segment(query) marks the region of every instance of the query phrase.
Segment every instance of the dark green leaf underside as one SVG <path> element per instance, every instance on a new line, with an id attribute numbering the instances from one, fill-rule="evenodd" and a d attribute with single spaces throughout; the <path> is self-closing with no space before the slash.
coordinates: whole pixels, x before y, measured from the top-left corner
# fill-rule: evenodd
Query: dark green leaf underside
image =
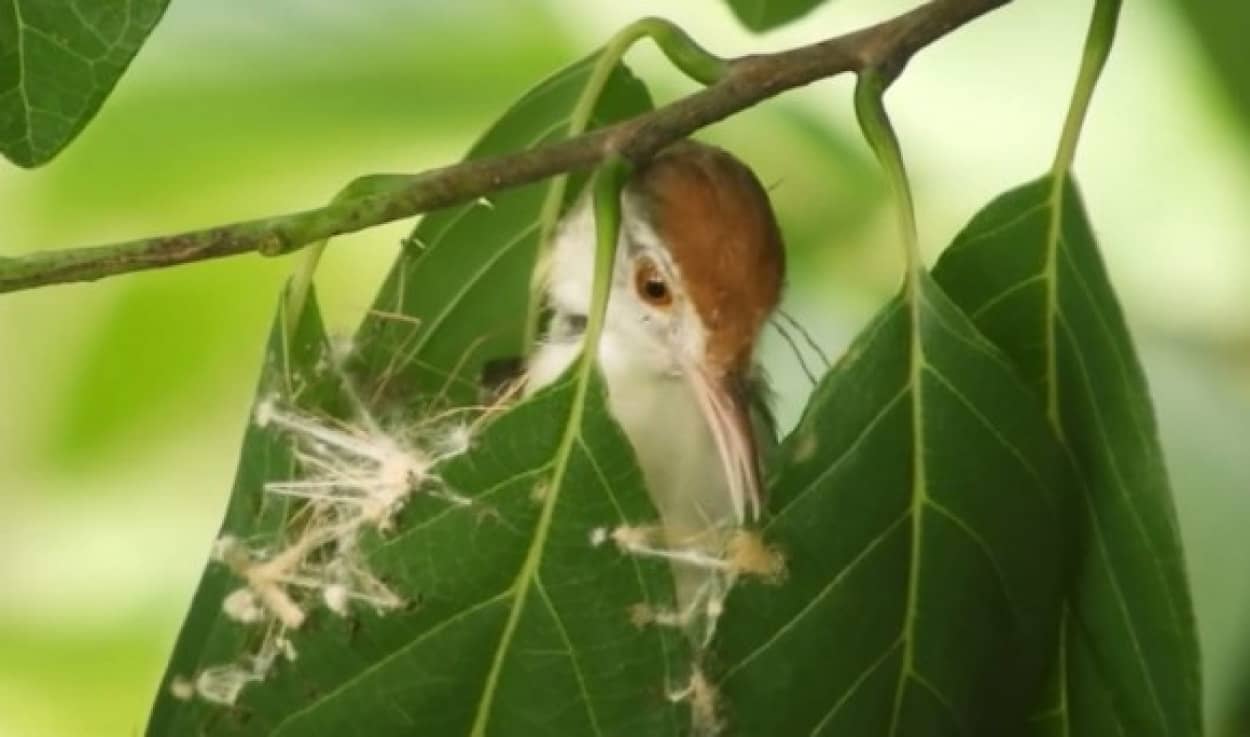
<path id="1" fill-rule="evenodd" d="M 986 342 L 926 276 L 918 282 L 884 309 L 817 390 L 803 420 L 782 448 L 780 469 L 770 485 L 772 517 L 765 536 L 786 552 L 790 577 L 783 587 L 744 586 L 730 596 L 717 650 L 724 667 L 720 687 L 730 707 L 734 735 L 954 735 L 1019 733 L 1031 689 L 1042 680 L 1055 645 L 1061 577 L 1065 463 L 1039 409 L 1004 358 Z"/>
<path id="2" fill-rule="evenodd" d="M 63 149 L 95 114 L 165 10 L 168 0 L 5 0 L 0 3 L 0 152 L 17 164 L 29 167 L 45 163 Z"/>
<path id="3" fill-rule="evenodd" d="M 938 262 L 934 276 L 984 333 L 1012 358 L 1042 402 L 1050 401 L 1078 469 L 1082 559 L 1078 565 L 1067 634 L 1068 700 L 1054 703 L 1054 720 L 1069 723 L 1068 734 L 1078 737 L 1119 733 L 1136 737 L 1187 737 L 1201 733 L 1199 659 L 1192 611 L 1177 526 L 1146 382 L 1075 184 L 1068 182 L 1056 193 L 1048 177 L 1002 195 L 978 214 Z"/>
<path id="4" fill-rule="evenodd" d="M 795 20 L 807 14 L 827 0 L 727 0 L 730 7 L 743 25 L 753 31 L 762 32 Z"/>

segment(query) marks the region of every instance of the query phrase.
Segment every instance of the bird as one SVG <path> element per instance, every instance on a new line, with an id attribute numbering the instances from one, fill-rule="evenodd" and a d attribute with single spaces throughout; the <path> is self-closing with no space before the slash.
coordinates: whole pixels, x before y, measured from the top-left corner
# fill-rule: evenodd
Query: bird
<path id="1" fill-rule="evenodd" d="M 729 532 L 758 519 L 762 505 L 760 453 L 771 440 L 763 383 L 755 354 L 760 332 L 780 301 L 785 276 L 785 256 L 781 233 L 768 194 L 750 168 L 726 150 L 689 139 L 668 145 L 634 169 L 622 190 L 620 231 L 597 359 L 606 387 L 608 407 L 632 447 L 668 545 L 715 554 Z M 559 223 L 553 234 L 544 294 L 550 314 L 547 329 L 526 363 L 525 392 L 531 394 L 555 381 L 580 354 L 592 297 L 596 241 L 593 205 L 585 195 Z M 674 563 L 678 609 L 693 603 L 703 576 L 699 571 Z"/>

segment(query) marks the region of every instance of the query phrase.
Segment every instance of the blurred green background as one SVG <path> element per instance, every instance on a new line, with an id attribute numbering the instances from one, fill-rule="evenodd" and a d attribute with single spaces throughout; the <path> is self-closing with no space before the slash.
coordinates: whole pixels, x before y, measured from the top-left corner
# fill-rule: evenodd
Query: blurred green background
<path id="1" fill-rule="evenodd" d="M 292 261 L 246 258 L 0 297 L 0 700 L 0 737 L 137 734 L 224 508 L 275 296 Z M 727 54 L 782 48 L 836 33 L 911 6 L 894 0 L 840 0 L 773 34 L 752 38 L 717 0 L 609 2 L 576 0 L 479 0 L 456 4 L 390 0 L 218 0 L 212 3 L 173 0 L 171 10 L 99 116 L 61 158 L 35 173 L 0 164 L 0 254 L 117 240 L 319 205 L 358 173 L 416 170 L 454 160 L 487 124 L 534 81 L 587 52 L 632 18 L 653 12 L 675 19 L 713 50 Z M 1250 735 L 1250 585 L 1244 529 L 1250 518 L 1250 63 L 1241 46 L 1250 8 L 1199 0 L 1143 0 L 1126 4 L 1118 41 L 1076 164 L 1110 269 L 1129 315 L 1152 384 L 1180 513 L 1201 629 L 1211 734 Z M 1048 164 L 1075 70 L 1090 2 L 1019 0 L 923 52 L 889 96 L 915 179 L 923 239 L 932 257 L 972 213 L 999 192 L 1042 173 Z M 851 118 L 849 80 L 841 79 L 789 94 L 704 132 L 753 164 L 773 193 L 789 243 L 792 265 L 787 307 L 834 356 L 897 284 L 900 260 L 882 190 Z M 336 241 L 318 274 L 331 328 L 344 334 L 359 320 L 409 224 L 397 224 Z M 765 360 L 781 390 L 783 420 L 794 421 L 809 385 L 786 342 L 770 333 Z M 649 48 L 630 57 L 661 102 L 690 89 Z"/>

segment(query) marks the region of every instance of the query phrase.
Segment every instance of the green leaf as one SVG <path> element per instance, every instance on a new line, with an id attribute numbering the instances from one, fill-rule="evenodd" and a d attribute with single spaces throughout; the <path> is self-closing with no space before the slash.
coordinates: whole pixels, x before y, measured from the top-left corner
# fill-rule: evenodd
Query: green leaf
<path id="1" fill-rule="evenodd" d="M 222 616 L 222 603 L 228 593 L 241 585 L 224 566 L 210 564 L 205 570 L 180 633 L 149 720 L 147 735 L 196 734 L 198 727 L 218 724 L 225 717 L 236 717 L 215 706 L 173 698 L 172 685 L 177 679 L 189 679 L 204 667 L 234 660 L 246 649 L 255 636 Z M 287 521 L 287 505 L 263 494 L 264 483 L 292 478 L 296 467 L 290 444 L 274 427 L 262 427 L 250 419 L 244 436 L 239 467 L 222 526 L 222 534 L 260 538 L 277 536 Z M 285 294 L 280 302 L 267 345 L 256 400 L 273 395 L 298 396 L 306 406 L 327 405 L 334 392 L 317 367 L 329 350 L 314 294 L 308 295 L 291 336 L 286 335 Z"/>
<path id="2" fill-rule="evenodd" d="M 479 451 L 453 463 L 443 474 L 451 487 L 473 496 L 474 506 L 420 505 L 403 523 L 400 534 L 383 542 L 372 558 L 379 569 L 390 571 L 399 590 L 423 592 L 422 604 L 409 621 L 370 623 L 370 647 L 362 655 L 334 642 L 333 670 L 301 678 L 326 678 L 325 697 L 302 704 L 298 699 L 275 710 L 288 716 L 275 725 L 274 734 L 345 734 L 364 728 L 370 734 L 409 734 L 414 730 L 444 735 L 676 734 L 685 716 L 664 695 L 681 678 L 678 643 L 658 628 L 640 629 L 629 620 L 634 605 L 663 606 L 673 598 L 667 567 L 624 557 L 609 546 L 592 548 L 591 531 L 654 517 L 627 442 L 608 414 L 598 382 L 593 383 L 583 406 L 571 379 L 504 414 L 480 437 Z"/>
<path id="3" fill-rule="evenodd" d="M 392 406 L 418 406 L 434 398 L 454 404 L 474 403 L 482 365 L 492 359 L 521 355 L 530 295 L 529 275 L 533 272 L 542 225 L 542 204 L 549 182 L 541 182 L 499 193 L 488 200 L 434 212 L 423 219 L 410 238 L 358 333 L 359 352 L 354 370 L 377 381 L 373 397 Z M 593 68 L 594 56 L 559 72 L 525 95 L 470 151 L 469 159 L 524 150 L 565 137 L 571 112 Z M 590 122 L 592 127 L 640 114 L 652 108 L 646 88 L 621 65 L 610 77 Z M 568 198 L 576 197 L 582 178 L 568 188 Z"/>
<path id="4" fill-rule="evenodd" d="M 1059 735 L 1189 736 L 1201 734 L 1199 658 L 1192 610 L 1176 519 L 1159 444 L 1148 388 L 1076 186 L 1069 180 L 1059 187 L 1048 177 L 1006 193 L 977 214 L 939 261 L 934 276 L 988 337 L 1006 352 L 1043 403 L 1067 444 L 1079 472 L 1078 499 L 1081 527 L 1081 555 L 1070 600 L 1064 659 L 1066 666 L 1047 717 Z"/>
<path id="5" fill-rule="evenodd" d="M 763 32 L 797 19 L 807 14 L 827 0 L 727 0 L 728 4 L 741 23 L 750 30 L 757 32 Z"/>
<path id="6" fill-rule="evenodd" d="M 438 734 L 529 735 L 540 726 L 555 734 L 675 734 L 688 717 L 664 695 L 684 678 L 682 646 L 667 630 L 635 627 L 629 614 L 637 604 L 658 610 L 672 605 L 671 581 L 665 564 L 627 558 L 610 546 L 592 547 L 591 531 L 654 518 L 627 442 L 609 416 L 598 381 L 579 394 L 575 380 L 567 380 L 498 417 L 477 441 L 478 450 L 451 463 L 441 473 L 447 485 L 472 501 L 466 505 L 420 496 L 408 506 L 394 536 L 370 536 L 363 544 L 368 567 L 417 604 L 410 611 L 343 620 L 320 610 L 289 636 L 299 656 L 246 687 L 231 707 L 175 698 L 171 685 L 221 663 L 237 662 L 263 634 L 263 628 L 235 623 L 221 613 L 226 595 L 242 584 L 220 565 L 210 565 L 196 595 L 149 724 L 148 735 L 215 734 L 262 735 L 409 734 L 413 728 Z M 298 517 L 263 492 L 264 481 L 291 479 L 295 470 L 288 440 L 269 428 L 252 425 L 246 438 L 240 474 L 222 534 L 250 540 L 271 538 Z M 304 312 L 291 358 L 281 339 L 281 314 L 276 322 L 261 395 L 314 385 L 326 347 L 314 304 Z M 305 392 L 301 405 L 318 403 Z"/>
<path id="7" fill-rule="evenodd" d="M 610 546 L 592 547 L 590 531 L 653 517 L 626 441 L 611 421 L 596 383 L 582 406 L 583 418 L 570 434 L 570 418 L 581 400 L 572 381 L 567 381 L 499 417 L 479 439 L 479 450 L 448 465 L 442 475 L 450 487 L 472 499 L 472 504 L 456 505 L 430 498 L 413 499 L 394 535 L 368 541 L 369 567 L 383 572 L 390 587 L 420 601 L 411 611 L 342 622 L 326 614 L 292 637 L 300 658 L 244 691 L 235 710 L 192 702 L 166 724 L 154 722 L 148 734 L 188 734 L 207 724 L 221 734 L 309 735 L 430 733 L 443 735 L 620 734 L 674 735 L 685 717 L 664 695 L 680 679 L 679 643 L 669 642 L 661 629 L 640 629 L 630 622 L 631 606 L 661 606 L 672 598 L 666 567 L 624 557 Z M 244 723 L 230 721 L 236 710 L 249 715 Z"/>
<path id="8" fill-rule="evenodd" d="M 608 415 L 597 376 L 584 371 L 489 419 L 468 453 L 437 467 L 448 495 L 413 493 L 388 534 L 363 529 L 358 543 L 361 567 L 412 605 L 401 612 L 354 607 L 345 619 L 307 597 L 300 599 L 308 618 L 283 633 L 299 656 L 295 661 L 277 657 L 261 678 L 248 682 L 229 706 L 175 698 L 171 686 L 187 697 L 188 681 L 223 662 L 236 662 L 272 639 L 273 630 L 232 621 L 222 612 L 225 595 L 244 584 L 221 564 L 209 563 L 149 724 L 149 735 L 214 734 L 411 734 L 414 730 L 442 735 L 619 734 L 676 735 L 689 721 L 688 709 L 666 697 L 690 676 L 686 642 L 668 629 L 635 627 L 630 615 L 636 605 L 655 610 L 672 607 L 671 575 L 665 563 L 625 557 L 612 546 L 592 546 L 592 531 L 645 523 L 655 517 L 627 443 Z M 450 405 L 474 404 L 482 361 L 520 352 L 545 187 L 542 183 L 503 193 L 492 201 L 433 214 L 421 223 L 356 337 L 349 379 L 324 367 L 336 363 L 324 350 L 308 364 L 336 382 L 300 402 L 300 410 L 349 419 L 355 426 L 397 428 L 396 442 L 410 440 L 405 431 Z M 520 150 L 561 136 L 594 58 L 556 74 L 523 98 L 486 135 L 470 156 Z M 266 481 L 297 479 L 289 439 L 255 428 L 249 431 L 232 506 L 257 507 Z M 621 67 L 610 79 L 594 117 L 600 122 L 635 114 L 650 106 L 645 89 Z M 309 516 L 298 506 L 259 521 L 229 515 L 223 533 L 271 545 Z M 387 186 L 384 176 L 353 187 Z M 284 462 L 271 473 L 265 465 L 275 456 Z"/>
<path id="9" fill-rule="evenodd" d="M 1019 734 L 1035 687 L 1042 682 L 1055 648 L 1062 584 L 1067 464 L 1039 409 L 1011 367 L 923 272 L 917 272 L 904 292 L 879 313 L 817 390 L 804 416 L 781 450 L 781 464 L 770 484 L 771 503 L 765 538 L 786 553 L 789 578 L 782 586 L 740 585 L 727 600 L 716 652 L 724 666 L 719 682 L 735 735 L 928 735 Z"/>
<path id="10" fill-rule="evenodd" d="M 1250 56 L 1245 53 L 1244 30 L 1250 22 L 1250 7 L 1243 3 L 1215 3 L 1202 0 L 1173 0 L 1173 4 L 1197 35 L 1197 47 L 1204 56 L 1229 105 L 1233 107 L 1243 125 L 1250 125 Z"/>
<path id="11" fill-rule="evenodd" d="M 96 0 L 88 3 L 75 0 L 11 0 L 0 5 L 0 153 L 21 166 L 30 167 L 45 163 L 62 150 L 95 114 L 162 15 L 169 0 Z"/>

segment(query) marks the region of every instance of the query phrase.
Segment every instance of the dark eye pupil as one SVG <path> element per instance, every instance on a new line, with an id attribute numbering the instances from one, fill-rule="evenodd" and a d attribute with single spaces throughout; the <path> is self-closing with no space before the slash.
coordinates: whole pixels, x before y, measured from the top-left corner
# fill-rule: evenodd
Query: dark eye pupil
<path id="1" fill-rule="evenodd" d="M 667 286 L 664 281 L 655 278 L 647 280 L 644 284 L 644 292 L 647 297 L 654 300 L 660 300 L 666 297 L 668 293 Z"/>

